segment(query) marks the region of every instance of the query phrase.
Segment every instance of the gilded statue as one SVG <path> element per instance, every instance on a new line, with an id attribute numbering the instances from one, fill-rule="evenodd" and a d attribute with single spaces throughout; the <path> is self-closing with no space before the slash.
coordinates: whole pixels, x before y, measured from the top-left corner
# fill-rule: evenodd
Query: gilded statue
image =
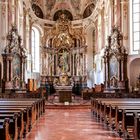
<path id="1" fill-rule="evenodd" d="M 62 73 L 59 78 L 60 85 L 67 86 L 65 85 L 69 85 L 68 75 L 66 73 Z"/>
<path id="2" fill-rule="evenodd" d="M 59 65 L 61 72 L 68 72 L 68 60 L 67 62 L 68 55 L 67 57 L 68 53 L 67 52 L 63 50 L 62 55 L 60 55 L 59 60 Z"/>

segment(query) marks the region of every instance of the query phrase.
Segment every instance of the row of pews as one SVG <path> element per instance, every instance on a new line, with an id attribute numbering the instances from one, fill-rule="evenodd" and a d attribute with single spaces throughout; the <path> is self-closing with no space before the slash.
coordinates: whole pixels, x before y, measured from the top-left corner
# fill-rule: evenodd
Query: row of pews
<path id="1" fill-rule="evenodd" d="M 44 98 L 40 99 L 42 98 L 11 98 L 3 99 L 0 99 L 0 140 L 21 140 L 21 139 L 26 137 L 26 135 L 31 129 L 35 123 L 45 111 L 45 100 Z"/>
<path id="2" fill-rule="evenodd" d="M 114 98 L 110 99 L 104 98 L 96 98 L 98 99 L 92 98 L 91 101 L 92 106 L 91 109 L 93 113 L 100 121 L 104 123 L 105 127 L 106 126 L 117 133 L 119 136 L 125 139 L 133 139 L 137 140 L 140 139 L 140 98 Z"/>

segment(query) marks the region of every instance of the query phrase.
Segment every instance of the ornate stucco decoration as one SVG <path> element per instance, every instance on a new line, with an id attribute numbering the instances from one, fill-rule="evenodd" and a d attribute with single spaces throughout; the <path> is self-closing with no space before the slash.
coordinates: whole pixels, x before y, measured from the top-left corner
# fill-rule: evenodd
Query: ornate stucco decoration
<path id="1" fill-rule="evenodd" d="M 31 1 L 27 0 L 23 0 L 28 4 L 29 3 L 34 4 L 33 8 L 31 5 L 32 9 L 36 12 L 33 12 L 38 15 L 38 11 L 42 11 L 44 15 L 43 19 L 53 20 L 53 17 L 56 12 L 63 9 L 63 10 L 67 10 L 70 11 L 74 18 L 74 20 L 77 20 L 85 18 L 89 16 L 90 16 L 90 15 L 93 11 L 92 6 L 89 6 L 90 5 L 94 5 L 96 4 L 96 0 L 85 0 L 87 1 L 81 0 L 29 0 Z M 84 16 L 83 17 L 83 13 L 85 13 L 86 16 Z M 35 6 L 38 6 L 36 7 L 37 9 L 35 10 Z M 88 5 L 89 7 L 88 9 L 86 8 Z"/>
<path id="2" fill-rule="evenodd" d="M 70 48 L 74 47 L 74 39 L 79 39 L 81 42 L 82 43 L 81 46 L 85 46 L 85 39 L 83 29 L 82 27 L 78 28 L 73 28 L 71 22 L 67 17 L 65 14 L 61 14 L 55 25 L 51 30 L 50 28 L 48 32 L 47 30 L 46 36 L 47 36 L 49 37 L 45 39 L 47 40 L 51 38 L 52 38 L 52 46 L 58 49 L 59 48 L 65 47 L 70 49 Z"/>

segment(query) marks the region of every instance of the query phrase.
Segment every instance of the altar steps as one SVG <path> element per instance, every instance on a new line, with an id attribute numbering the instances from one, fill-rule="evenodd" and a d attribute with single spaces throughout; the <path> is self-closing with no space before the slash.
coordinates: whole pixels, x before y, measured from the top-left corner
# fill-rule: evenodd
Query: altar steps
<path id="1" fill-rule="evenodd" d="M 45 107 L 48 109 L 90 109 L 91 107 L 91 101 L 89 100 L 83 100 L 81 97 L 77 96 L 73 98 L 72 97 L 72 102 L 69 103 L 69 102 L 60 103 L 58 97 L 52 97 L 50 96 L 46 102 Z"/>
<path id="2" fill-rule="evenodd" d="M 84 105 L 46 105 L 45 108 L 48 109 L 89 109 L 92 107 L 88 105 L 86 105 L 82 106 Z"/>

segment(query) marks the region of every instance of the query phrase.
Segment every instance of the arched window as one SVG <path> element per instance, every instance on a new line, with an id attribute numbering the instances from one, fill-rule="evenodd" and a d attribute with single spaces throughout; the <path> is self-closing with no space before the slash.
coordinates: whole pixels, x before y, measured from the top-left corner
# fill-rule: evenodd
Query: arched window
<path id="1" fill-rule="evenodd" d="M 131 33 L 132 37 L 132 46 L 134 46 L 130 49 L 132 49 L 132 52 L 137 52 L 135 51 L 139 52 L 140 50 L 140 0 L 133 0 L 132 3 L 132 5 L 130 4 L 132 7 L 130 7 L 131 11 L 132 21 L 132 27 L 131 25 L 132 29 L 131 31 L 132 35 Z"/>
<path id="2" fill-rule="evenodd" d="M 32 57 L 32 68 L 33 72 L 39 72 L 40 68 L 39 70 L 40 66 L 39 65 L 40 59 L 40 55 L 39 54 L 40 50 L 39 52 L 39 47 L 40 41 L 39 43 L 40 34 L 37 28 L 33 27 L 32 28 L 32 39 L 31 37 L 32 41 L 31 53 Z"/>

